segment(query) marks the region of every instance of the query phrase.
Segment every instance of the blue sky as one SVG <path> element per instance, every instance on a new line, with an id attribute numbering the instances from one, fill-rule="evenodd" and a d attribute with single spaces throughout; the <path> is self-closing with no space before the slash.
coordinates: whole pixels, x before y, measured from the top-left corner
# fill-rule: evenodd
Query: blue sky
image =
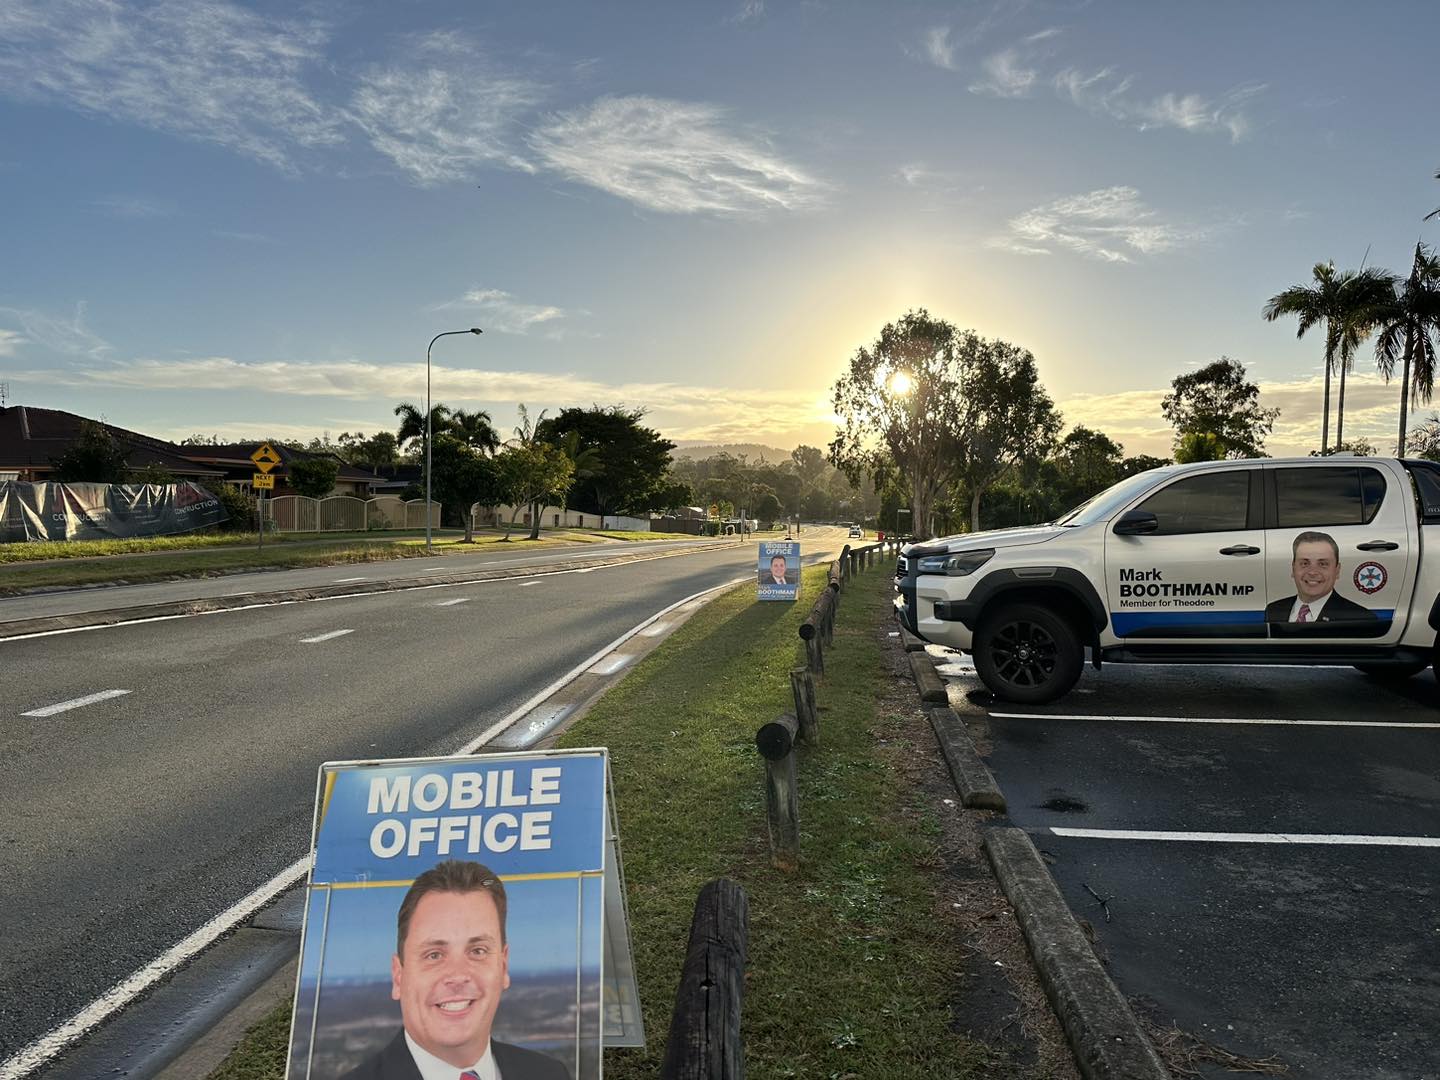
<path id="1" fill-rule="evenodd" d="M 0 376 L 12 402 L 69 409 L 170 438 L 193 432 L 296 437 L 393 426 L 394 403 L 424 396 L 424 345 L 437 331 L 481 325 L 485 336 L 446 338 L 435 347 L 435 399 L 489 412 L 508 431 L 521 401 L 535 410 L 588 403 L 640 405 L 676 441 L 760 441 L 783 448 L 830 437 L 828 390 L 852 351 L 913 306 L 1030 348 L 1067 420 L 1102 427 L 1136 453 L 1168 449 L 1157 403 L 1173 376 L 1225 353 L 1245 363 L 1281 416 L 1269 449 L 1294 452 L 1318 443 L 1320 343 L 1259 319 L 1261 304 L 1322 260 L 1405 269 L 1416 238 L 1435 242 L 1440 225 L 1421 221 L 1440 201 L 1431 71 L 1440 13 L 1426 3 L 862 3 L 732 0 L 722 3 L 232 3 L 219 0 L 0 0 L 0 198 L 6 208 L 0 300 Z M 1379 383 L 1367 348 L 1351 391 L 1345 431 L 1393 440 L 1398 390 Z"/>

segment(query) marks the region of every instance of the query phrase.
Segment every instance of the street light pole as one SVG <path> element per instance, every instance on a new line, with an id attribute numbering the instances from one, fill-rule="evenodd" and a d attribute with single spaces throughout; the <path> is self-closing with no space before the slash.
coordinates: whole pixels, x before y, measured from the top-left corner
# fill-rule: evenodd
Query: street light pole
<path id="1" fill-rule="evenodd" d="M 433 554 L 432 539 L 432 501 L 431 497 L 432 485 L 431 465 L 432 459 L 431 447 L 432 439 L 431 368 L 431 351 L 435 342 L 442 337 L 467 333 L 477 335 L 483 332 L 479 327 L 461 331 L 443 332 L 435 336 L 427 346 L 426 365 L 427 388 L 426 393 L 425 439 L 426 534 L 426 554 Z"/>

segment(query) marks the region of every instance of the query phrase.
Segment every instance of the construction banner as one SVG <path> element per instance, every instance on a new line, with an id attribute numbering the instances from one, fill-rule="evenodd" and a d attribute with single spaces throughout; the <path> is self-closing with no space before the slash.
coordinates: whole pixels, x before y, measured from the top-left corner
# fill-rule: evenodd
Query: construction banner
<path id="1" fill-rule="evenodd" d="M 228 516 L 219 500 L 207 490 L 189 481 L 166 485 L 112 485 L 93 483 L 27 483 L 0 481 L 0 543 L 57 540 L 128 539 L 184 533 L 225 522 Z"/>

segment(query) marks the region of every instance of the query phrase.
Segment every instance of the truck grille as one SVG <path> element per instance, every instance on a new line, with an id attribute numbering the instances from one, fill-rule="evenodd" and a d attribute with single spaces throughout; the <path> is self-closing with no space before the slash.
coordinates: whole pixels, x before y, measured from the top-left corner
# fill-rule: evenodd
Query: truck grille
<path id="1" fill-rule="evenodd" d="M 907 559 L 903 556 L 898 558 L 895 576 L 898 578 L 905 578 L 908 574 Z"/>

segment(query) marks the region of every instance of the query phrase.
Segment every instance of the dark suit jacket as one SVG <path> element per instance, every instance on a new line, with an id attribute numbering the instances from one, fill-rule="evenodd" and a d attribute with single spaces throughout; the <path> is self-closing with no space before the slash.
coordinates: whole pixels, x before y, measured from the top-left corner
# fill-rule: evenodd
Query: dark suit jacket
<path id="1" fill-rule="evenodd" d="M 570 1080 L 570 1073 L 561 1062 L 552 1057 L 492 1039 L 491 1046 L 502 1080 Z M 406 1044 L 403 1027 L 384 1049 L 344 1076 L 341 1080 L 421 1080 L 421 1075 Z"/>
<path id="2" fill-rule="evenodd" d="M 1378 617 L 1370 610 L 1333 592 L 1314 621 L 1319 623 L 1334 622 L 1352 622 L 1357 621 L 1375 623 Z M 1296 594 L 1273 602 L 1265 608 L 1266 623 L 1289 623 L 1291 609 L 1297 598 Z"/>
<path id="3" fill-rule="evenodd" d="M 759 583 L 763 585 L 766 584 L 792 584 L 788 579 L 788 570 L 785 576 L 787 580 L 783 582 L 775 582 L 769 569 L 767 568 L 759 572 Z"/>

